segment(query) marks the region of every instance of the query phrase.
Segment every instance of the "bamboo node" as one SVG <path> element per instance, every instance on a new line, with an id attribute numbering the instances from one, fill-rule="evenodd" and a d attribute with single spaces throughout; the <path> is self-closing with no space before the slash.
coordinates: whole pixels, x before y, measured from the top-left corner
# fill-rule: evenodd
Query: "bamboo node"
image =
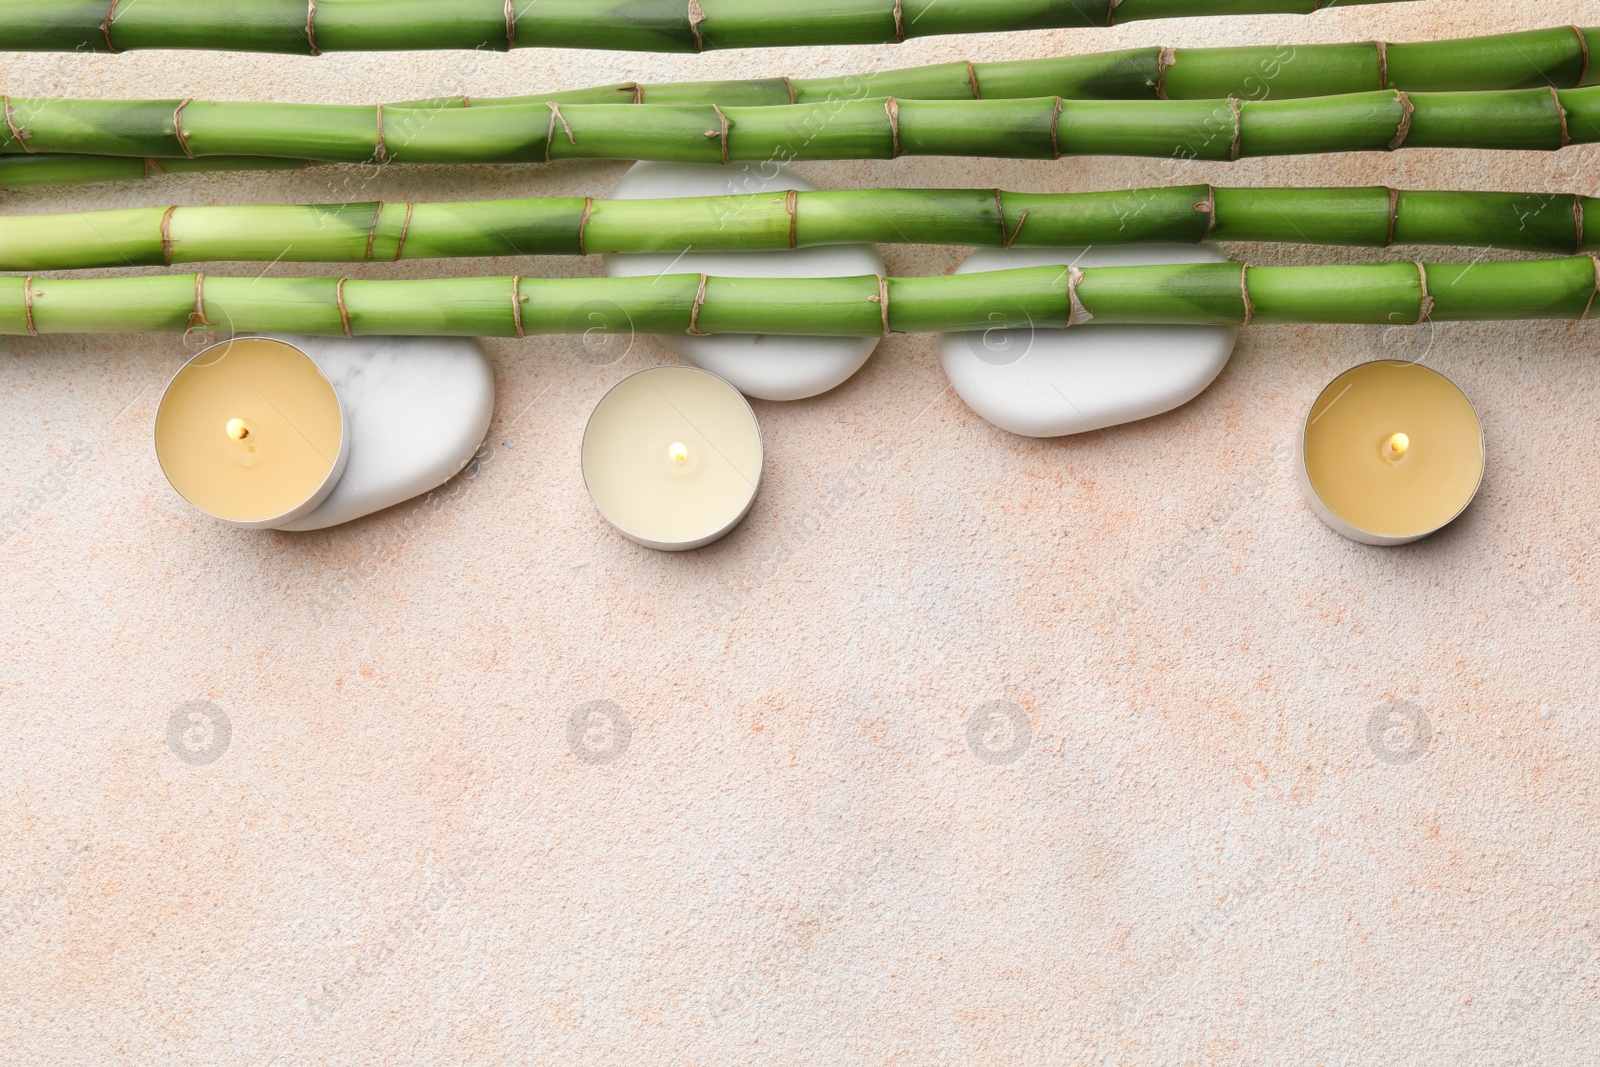
<path id="1" fill-rule="evenodd" d="M 1240 287 L 1244 313 L 1240 327 L 1249 326 L 1253 320 L 1254 310 L 1248 287 L 1248 275 L 1249 265 L 1246 263 L 1241 265 Z"/>
<path id="2" fill-rule="evenodd" d="M 789 190 L 785 197 L 785 209 L 789 217 L 789 227 L 788 240 L 790 249 L 797 247 L 797 222 L 798 190 Z"/>
<path id="3" fill-rule="evenodd" d="M 1575 226 L 1575 252 L 1582 253 L 1585 241 L 1584 226 L 1584 211 L 1581 194 L 1573 194 L 1573 201 L 1572 210 Z"/>
<path id="4" fill-rule="evenodd" d="M 879 304 L 882 323 L 883 336 L 887 336 L 891 333 L 889 313 L 889 290 L 886 276 L 878 275 L 879 294 L 875 299 Z"/>
<path id="5" fill-rule="evenodd" d="M 1004 241 L 1003 248 L 1010 248 L 1015 241 L 1021 230 L 1025 224 L 1029 216 L 1029 211 L 1024 211 L 1019 219 L 1015 228 L 1011 233 Z"/>
<path id="6" fill-rule="evenodd" d="M 33 314 L 33 293 L 32 289 L 34 278 L 30 276 L 25 279 L 23 292 L 24 302 L 25 321 L 28 334 L 33 337 L 39 337 L 40 333 L 36 327 Z"/>
<path id="7" fill-rule="evenodd" d="M 526 338 L 521 309 L 522 298 L 520 292 L 520 276 L 514 275 L 512 279 L 512 288 L 511 297 L 514 329 L 518 338 Z"/>
<path id="8" fill-rule="evenodd" d="M 1011 247 L 1026 221 L 1029 213 L 1024 211 L 1015 229 L 1008 233 L 1004 213 L 1003 191 L 996 189 L 994 193 L 1002 242 L 1001 247 L 1006 250 Z"/>
<path id="9" fill-rule="evenodd" d="M 698 315 L 705 300 L 708 277 L 703 272 L 699 277 L 698 289 L 691 308 L 690 322 L 685 334 L 692 336 L 707 336 L 697 328 Z"/>
<path id="10" fill-rule="evenodd" d="M 507 53 L 515 48 L 516 38 L 515 26 L 516 20 L 516 14 L 514 0 L 505 0 L 504 9 L 506 47 Z"/>
<path id="11" fill-rule="evenodd" d="M 353 337 L 350 315 L 344 299 L 344 288 L 347 278 L 342 277 L 337 280 L 336 287 L 336 304 L 340 316 L 343 335 L 347 338 Z"/>
<path id="12" fill-rule="evenodd" d="M 1055 99 L 1053 112 L 1050 127 L 1050 137 L 1054 159 L 1061 159 L 1061 152 L 1059 142 L 1059 125 L 1065 102 L 1058 95 Z"/>
<path id="13" fill-rule="evenodd" d="M 547 102 L 546 106 L 551 110 L 551 118 L 547 138 L 545 162 L 549 164 L 551 160 L 556 124 L 559 121 L 571 144 L 576 144 L 575 138 L 571 129 L 560 110 L 559 104 L 552 102 Z"/>
<path id="14" fill-rule="evenodd" d="M 578 255 L 586 255 L 586 228 L 589 222 L 593 210 L 594 202 L 592 197 L 585 197 L 585 203 L 578 229 Z"/>
<path id="15" fill-rule="evenodd" d="M 1242 140 L 1242 107 L 1237 98 L 1230 96 L 1228 102 L 1234 118 L 1234 133 L 1231 145 L 1231 160 L 1236 161 L 1240 159 Z"/>
<path id="16" fill-rule="evenodd" d="M 982 98 L 977 74 L 975 66 L 971 61 L 967 61 L 966 65 L 967 67 L 968 81 L 972 91 L 972 99 L 977 100 Z"/>
<path id="17" fill-rule="evenodd" d="M 0 106 L 3 110 L 6 124 L 11 135 L 25 154 L 33 154 L 34 150 L 26 143 L 30 133 L 16 124 L 12 105 L 9 96 L 0 95 Z"/>
<path id="18" fill-rule="evenodd" d="M 893 11 L 893 16 L 895 31 L 895 43 L 903 43 L 906 37 L 903 15 L 903 0 L 894 0 Z"/>
<path id="19" fill-rule="evenodd" d="M 179 146 L 187 157 L 193 159 L 195 155 L 188 143 L 187 135 L 182 128 L 181 121 L 182 112 L 187 105 L 192 102 L 192 98 L 186 98 L 178 104 L 173 115 L 174 134 Z"/>
<path id="20" fill-rule="evenodd" d="M 148 179 L 154 173 L 167 173 L 158 160 L 151 157 L 145 157 L 143 161 L 144 167 L 143 179 Z"/>
<path id="21" fill-rule="evenodd" d="M 118 54 L 120 50 L 115 45 L 112 38 L 111 30 L 119 0 L 110 0 L 107 13 L 100 26 L 103 38 L 109 53 Z"/>
<path id="22" fill-rule="evenodd" d="M 206 314 L 203 288 L 206 275 L 201 273 L 195 275 L 195 294 L 193 308 L 190 315 L 186 332 L 217 325 Z"/>
<path id="23" fill-rule="evenodd" d="M 308 42 L 309 54 L 313 56 L 321 55 L 320 51 L 316 43 L 314 23 L 316 12 L 316 0 L 307 0 L 307 17 L 305 27 L 305 31 Z"/>
<path id="24" fill-rule="evenodd" d="M 376 116 L 377 134 L 374 152 L 374 162 L 380 166 L 388 164 L 388 154 L 383 115 L 383 106 L 380 102 L 376 107 Z"/>
<path id="25" fill-rule="evenodd" d="M 168 266 L 173 264 L 174 244 L 171 234 L 171 222 L 178 206 L 170 206 L 165 211 L 160 223 L 160 235 L 163 259 L 164 264 Z"/>
<path id="26" fill-rule="evenodd" d="M 1068 265 L 1067 270 L 1069 305 L 1068 327 L 1085 323 L 1093 320 L 1094 316 L 1083 304 L 1078 293 L 1078 288 L 1085 276 L 1084 271 L 1080 268 Z"/>
<path id="27" fill-rule="evenodd" d="M 888 117 L 892 136 L 892 149 L 893 157 L 897 158 L 901 155 L 899 125 L 899 106 L 897 100 L 893 97 L 888 97 L 885 103 L 885 110 Z"/>
<path id="28" fill-rule="evenodd" d="M 1375 49 L 1378 66 L 1378 90 L 1388 90 L 1387 44 L 1383 41 L 1373 41 L 1372 43 Z"/>
<path id="29" fill-rule="evenodd" d="M 1596 298 L 1600 293 L 1600 258 L 1590 255 L 1590 259 L 1594 269 L 1594 282 L 1593 289 L 1582 313 L 1579 317 L 1579 321 L 1587 320 Z"/>
<path id="30" fill-rule="evenodd" d="M 401 259 L 404 243 L 408 234 L 414 208 L 413 202 L 406 202 L 406 213 L 398 240 L 394 259 L 397 263 Z"/>
<path id="31" fill-rule="evenodd" d="M 693 40 L 695 53 L 704 52 L 704 40 L 700 30 L 700 24 L 707 19 L 697 0 L 688 0 L 687 9 L 687 15 L 690 32 Z"/>
<path id="32" fill-rule="evenodd" d="M 1157 62 L 1158 72 L 1155 86 L 1157 99 L 1168 100 L 1165 84 L 1168 70 L 1176 64 L 1177 60 L 1175 48 L 1169 46 L 1160 48 Z"/>
<path id="33" fill-rule="evenodd" d="M 719 105 L 711 104 L 719 121 L 720 131 L 708 131 L 707 136 L 712 137 L 720 136 L 720 144 L 723 165 L 730 163 L 728 138 L 729 134 L 729 120 Z"/>
<path id="34" fill-rule="evenodd" d="M 373 249 L 375 237 L 384 206 L 381 201 L 377 203 L 375 213 L 367 235 L 365 248 L 364 259 L 370 261 L 373 257 Z"/>
<path id="35" fill-rule="evenodd" d="M 1394 242 L 1397 223 L 1397 213 L 1399 190 L 1392 187 L 1387 188 L 1389 205 L 1386 238 L 1384 247 L 1390 247 Z"/>
<path id="36" fill-rule="evenodd" d="M 1206 199 L 1195 204 L 1196 211 L 1204 211 L 1207 216 L 1207 223 L 1198 243 L 1203 242 L 1210 236 L 1215 227 L 1216 219 L 1215 188 L 1208 184 Z"/>
<path id="37" fill-rule="evenodd" d="M 1434 305 L 1434 299 L 1429 295 L 1426 268 L 1422 261 L 1415 262 L 1419 275 L 1420 295 L 1418 317 L 1415 324 L 1421 324 L 1427 321 L 1431 315 Z"/>
<path id="38" fill-rule="evenodd" d="M 1577 38 L 1580 47 L 1581 63 L 1579 75 L 1573 87 L 1582 86 L 1588 74 L 1590 65 L 1590 53 L 1588 43 L 1585 35 L 1580 27 L 1575 25 L 1570 26 Z"/>
<path id="39" fill-rule="evenodd" d="M 783 76 L 782 80 L 784 83 L 788 96 L 790 105 L 797 103 L 797 94 L 793 83 L 788 76 Z"/>
<path id="40" fill-rule="evenodd" d="M 1548 86 L 1560 124 L 1560 146 L 1564 147 L 1571 143 L 1571 137 L 1569 131 L 1567 114 L 1559 96 L 1558 92 L 1554 86 Z"/>
<path id="41" fill-rule="evenodd" d="M 1395 90 L 1396 97 L 1401 106 L 1402 110 L 1395 137 L 1388 144 L 1388 150 L 1395 150 L 1401 147 L 1408 136 L 1410 131 L 1414 110 L 1414 106 L 1406 92 L 1402 90 Z"/>
<path id="42" fill-rule="evenodd" d="M 1115 25 L 1115 12 L 1121 1 L 1122 0 L 1109 0 L 1107 9 L 1105 26 L 1110 27 Z"/>

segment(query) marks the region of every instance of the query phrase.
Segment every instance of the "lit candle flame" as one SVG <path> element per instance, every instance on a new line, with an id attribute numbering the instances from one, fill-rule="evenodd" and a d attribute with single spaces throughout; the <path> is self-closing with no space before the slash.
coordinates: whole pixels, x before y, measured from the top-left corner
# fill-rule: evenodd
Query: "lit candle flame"
<path id="1" fill-rule="evenodd" d="M 242 441 L 250 435 L 251 431 L 242 419 L 234 418 L 227 422 L 225 431 L 230 438 L 237 441 Z"/>
<path id="2" fill-rule="evenodd" d="M 674 442 L 667 448 L 667 453 L 670 460 L 677 465 L 683 465 L 688 461 L 689 453 L 686 445 L 681 442 Z"/>
<path id="3" fill-rule="evenodd" d="M 1405 455 L 1409 447 L 1409 436 L 1401 431 L 1390 436 L 1384 443 L 1383 451 L 1385 458 L 1392 460 L 1398 460 Z"/>

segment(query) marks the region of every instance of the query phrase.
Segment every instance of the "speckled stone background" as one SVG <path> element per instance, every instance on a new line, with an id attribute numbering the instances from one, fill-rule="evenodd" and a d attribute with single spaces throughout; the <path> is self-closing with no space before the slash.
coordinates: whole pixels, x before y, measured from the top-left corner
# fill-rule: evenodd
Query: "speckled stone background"
<path id="1" fill-rule="evenodd" d="M 1223 376 L 1191 405 L 1152 421 L 1053 442 L 1010 437 L 973 416 L 945 386 L 931 336 L 893 336 L 851 383 L 810 402 L 756 405 L 769 448 L 766 481 L 750 520 L 725 542 L 691 555 L 658 555 L 618 537 L 590 507 L 576 462 L 582 424 L 600 395 L 626 373 L 673 359 L 648 338 L 605 366 L 568 338 L 492 341 L 499 409 L 480 461 L 441 492 L 347 527 L 310 535 L 250 534 L 201 521 L 167 487 L 152 456 L 149 427 L 161 387 L 186 354 L 174 336 L 0 341 L 0 716 L 0 1059 L 9 1064 L 1591 1064 L 1600 1062 L 1596 609 L 1598 326 L 1479 324 L 1413 329 L 1250 327 Z M 12 94 L 367 101 L 457 93 L 499 95 L 617 80 L 847 72 L 960 58 L 1002 59 L 1143 44 L 1401 40 L 1600 21 L 1600 2 L 1430 2 L 1320 13 L 923 41 L 892 47 L 672 56 L 531 51 L 502 54 L 0 56 L 3 90 Z M 1290 476 L 1290 442 L 1308 403 L 1333 374 L 1374 355 L 1424 355 L 1476 401 L 1492 459 L 1478 502 L 1452 529 L 1410 548 L 1380 551 L 1341 540 L 1311 516 Z M 1593 147 L 1553 154 L 1432 151 L 1209 164 L 1099 158 L 1043 163 L 921 159 L 802 167 L 821 185 L 995 186 L 1038 191 L 1197 181 L 1596 191 Z M 624 164 L 331 170 L 5 194 L 13 213 L 150 204 L 607 194 Z M 356 266 L 361 276 L 600 273 L 594 259 Z M 1384 259 L 1383 252 L 1236 247 L 1261 263 Z M 895 273 L 950 272 L 962 249 L 886 249 Z"/>

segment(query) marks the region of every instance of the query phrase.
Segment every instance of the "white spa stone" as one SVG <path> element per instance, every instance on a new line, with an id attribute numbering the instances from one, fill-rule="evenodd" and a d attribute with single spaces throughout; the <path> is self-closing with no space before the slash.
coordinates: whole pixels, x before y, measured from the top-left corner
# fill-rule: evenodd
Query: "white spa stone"
<path id="1" fill-rule="evenodd" d="M 1234 346 L 1236 326 L 1098 325 L 1091 323 L 1066 329 L 995 329 L 983 332 L 941 334 L 939 344 L 943 367 L 955 390 L 974 412 L 998 427 L 1022 436 L 1049 437 L 1080 433 L 1157 415 L 1186 403 L 1206 388 L 1224 368 Z M 1068 263 L 1081 267 L 1226 261 L 1220 251 L 1210 246 L 1160 244 L 1082 248 L 977 249 L 957 270 L 959 274 Z"/>
<path id="2" fill-rule="evenodd" d="M 660 337 L 669 348 L 703 368 L 717 374 L 745 394 L 766 400 L 794 400 L 821 394 L 848 380 L 868 359 L 881 338 L 726 335 L 703 337 L 675 334 Z M 668 254 L 618 254 L 605 256 L 606 272 L 613 277 L 649 276 L 664 273 L 702 273 L 716 276 L 802 278 L 885 274 L 884 261 L 874 245 L 862 244 L 789 250 Z M 794 190 L 814 192 L 818 188 L 785 167 L 768 164 L 711 165 L 639 162 L 626 173 L 612 196 L 617 199 L 634 199 L 722 195 Z"/>
<path id="3" fill-rule="evenodd" d="M 299 348 L 319 365 L 344 403 L 350 449 L 345 472 L 332 492 L 312 513 L 278 528 L 290 531 L 309 531 L 337 525 L 392 506 L 436 488 L 464 469 L 485 438 L 493 410 L 494 388 L 492 369 L 482 345 L 475 339 L 414 337 L 332 338 L 270 334 Z"/>

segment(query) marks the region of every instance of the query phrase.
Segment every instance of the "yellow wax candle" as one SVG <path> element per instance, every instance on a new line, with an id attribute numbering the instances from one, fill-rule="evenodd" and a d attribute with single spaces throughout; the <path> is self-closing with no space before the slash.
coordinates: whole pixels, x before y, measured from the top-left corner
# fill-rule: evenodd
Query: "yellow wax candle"
<path id="1" fill-rule="evenodd" d="M 716 375 L 694 368 L 661 367 L 635 373 L 613 387 L 599 402 L 584 430 L 581 472 L 600 514 L 628 538 L 648 547 L 667 550 L 695 549 L 729 533 L 748 513 L 759 487 L 764 451 L 753 411 L 740 393 Z"/>
<path id="2" fill-rule="evenodd" d="M 193 506 L 229 524 L 256 529 L 273 528 L 304 516 L 322 502 L 337 483 L 347 460 L 348 437 L 340 398 L 311 358 L 286 342 L 263 338 L 238 338 L 203 350 L 181 368 L 164 393 L 155 419 L 155 446 L 162 470 L 175 489 Z"/>
<path id="3" fill-rule="evenodd" d="M 1449 523 L 1468 506 L 1480 485 L 1486 462 L 1481 423 L 1467 398 L 1448 378 L 1426 367 L 1403 361 L 1377 361 L 1359 365 L 1333 379 L 1313 403 L 1302 433 L 1300 474 L 1302 487 L 1314 511 L 1335 530 L 1355 540 L 1377 545 L 1398 545 L 1422 538 Z"/>

